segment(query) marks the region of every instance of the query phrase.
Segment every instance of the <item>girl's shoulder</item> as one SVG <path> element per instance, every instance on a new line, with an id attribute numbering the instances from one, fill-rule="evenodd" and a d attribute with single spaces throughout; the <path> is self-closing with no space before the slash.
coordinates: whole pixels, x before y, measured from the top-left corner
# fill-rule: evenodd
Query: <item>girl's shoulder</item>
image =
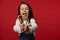
<path id="1" fill-rule="evenodd" d="M 36 22 L 36 19 L 35 18 L 31 18 L 30 21 L 31 22 Z"/>
<path id="2" fill-rule="evenodd" d="M 18 19 L 17 17 L 16 22 L 19 22 L 19 18 Z"/>

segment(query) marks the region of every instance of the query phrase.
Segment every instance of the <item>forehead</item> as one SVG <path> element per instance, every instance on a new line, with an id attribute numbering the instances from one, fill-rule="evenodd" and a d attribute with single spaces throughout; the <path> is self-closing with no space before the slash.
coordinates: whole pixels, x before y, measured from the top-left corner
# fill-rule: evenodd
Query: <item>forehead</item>
<path id="1" fill-rule="evenodd" d="M 20 8 L 27 7 L 29 7 L 25 4 L 21 4 Z"/>

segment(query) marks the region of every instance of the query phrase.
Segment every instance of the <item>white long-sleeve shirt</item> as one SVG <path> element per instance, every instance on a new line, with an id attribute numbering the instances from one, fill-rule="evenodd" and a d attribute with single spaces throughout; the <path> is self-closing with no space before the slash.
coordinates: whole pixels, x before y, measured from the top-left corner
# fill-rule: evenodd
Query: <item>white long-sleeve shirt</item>
<path id="1" fill-rule="evenodd" d="M 30 23 L 27 23 L 27 25 L 29 28 L 29 30 L 30 32 L 34 32 L 37 28 L 37 26 L 36 22 L 34 18 L 31 18 L 30 21 Z M 20 26 L 20 22 L 18 18 L 17 18 L 16 22 L 13 28 L 15 32 L 22 33 L 24 31 L 21 31 Z M 23 21 L 24 25 L 26 22 L 24 19 Z"/>

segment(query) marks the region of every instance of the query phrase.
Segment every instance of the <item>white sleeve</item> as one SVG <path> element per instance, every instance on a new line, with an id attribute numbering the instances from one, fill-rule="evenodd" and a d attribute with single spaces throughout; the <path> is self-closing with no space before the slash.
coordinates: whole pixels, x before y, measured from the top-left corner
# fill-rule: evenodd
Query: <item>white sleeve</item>
<path id="1" fill-rule="evenodd" d="M 15 24 L 13 28 L 15 32 L 21 33 L 20 24 L 20 23 L 19 19 L 17 19 Z"/>
<path id="2" fill-rule="evenodd" d="M 38 27 L 36 23 L 35 19 L 32 18 L 30 21 L 30 24 L 28 24 L 29 26 L 30 32 L 32 32 L 36 31 L 37 27 Z"/>

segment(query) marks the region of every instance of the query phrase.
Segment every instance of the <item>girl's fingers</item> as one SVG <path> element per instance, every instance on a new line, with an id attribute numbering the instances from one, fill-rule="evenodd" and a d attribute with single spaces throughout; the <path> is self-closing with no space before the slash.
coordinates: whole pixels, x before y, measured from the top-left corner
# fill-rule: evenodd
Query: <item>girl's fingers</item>
<path id="1" fill-rule="evenodd" d="M 20 24 L 20 28 L 23 29 L 25 29 L 25 25 L 24 24 Z"/>
<path id="2" fill-rule="evenodd" d="M 23 31 L 27 31 L 27 25 L 21 24 L 20 23 L 20 28 L 23 29 L 25 30 Z"/>
<path id="3" fill-rule="evenodd" d="M 19 24 L 22 26 L 23 26 L 23 24 Z"/>

